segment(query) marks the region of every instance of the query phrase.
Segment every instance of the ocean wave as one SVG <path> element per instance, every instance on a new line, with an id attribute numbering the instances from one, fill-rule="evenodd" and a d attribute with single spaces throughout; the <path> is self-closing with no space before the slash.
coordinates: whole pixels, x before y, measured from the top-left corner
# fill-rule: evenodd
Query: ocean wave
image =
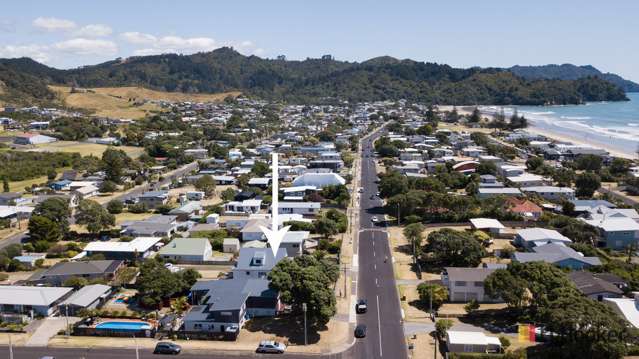
<path id="1" fill-rule="evenodd" d="M 627 126 L 634 127 L 639 127 L 639 123 L 627 123 Z"/>
<path id="2" fill-rule="evenodd" d="M 589 116 L 560 116 L 561 119 L 574 120 L 590 120 L 593 118 Z"/>

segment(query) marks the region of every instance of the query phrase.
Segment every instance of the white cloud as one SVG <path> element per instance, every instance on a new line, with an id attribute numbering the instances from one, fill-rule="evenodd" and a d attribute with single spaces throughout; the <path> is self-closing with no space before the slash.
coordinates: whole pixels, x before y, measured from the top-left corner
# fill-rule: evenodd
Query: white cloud
<path id="1" fill-rule="evenodd" d="M 139 56 L 154 55 L 168 53 L 190 54 L 191 53 L 212 51 L 223 46 L 231 46 L 241 53 L 249 55 L 261 55 L 265 52 L 262 48 L 258 48 L 252 41 L 244 41 L 236 43 L 218 43 L 215 39 L 208 37 L 193 37 L 189 38 L 172 35 L 160 37 L 149 34 L 138 32 L 126 32 L 119 35 L 122 39 L 130 44 L 137 45 L 143 45 L 142 47 L 133 51 L 133 55 Z"/>
<path id="2" fill-rule="evenodd" d="M 152 44 L 158 40 L 155 36 L 148 34 L 137 32 L 125 32 L 120 35 L 124 40 L 132 44 L 140 45 L 147 44 Z"/>
<path id="3" fill-rule="evenodd" d="M 32 21 L 32 25 L 38 28 L 48 31 L 66 31 L 70 30 L 75 29 L 77 25 L 73 21 L 69 20 L 51 17 L 39 17 Z"/>
<path id="4" fill-rule="evenodd" d="M 113 32 L 112 28 L 108 26 L 101 24 L 90 24 L 85 26 L 84 26 L 77 31 L 74 35 L 81 37 L 89 37 L 91 38 L 108 36 L 112 34 Z"/>
<path id="5" fill-rule="evenodd" d="M 10 58 L 29 57 L 39 62 L 45 63 L 49 61 L 50 57 L 47 52 L 48 48 L 46 46 L 36 45 L 6 45 L 4 46 L 0 46 L 0 58 Z"/>
<path id="6" fill-rule="evenodd" d="M 67 40 L 53 44 L 53 48 L 59 51 L 79 55 L 91 55 L 112 56 L 118 53 L 118 47 L 113 41 L 95 39 L 77 38 Z"/>

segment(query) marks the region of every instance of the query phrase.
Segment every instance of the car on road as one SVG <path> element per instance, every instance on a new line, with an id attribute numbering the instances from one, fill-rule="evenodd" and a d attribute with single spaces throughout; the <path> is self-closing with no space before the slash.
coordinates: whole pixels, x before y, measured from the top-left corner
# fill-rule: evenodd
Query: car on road
<path id="1" fill-rule="evenodd" d="M 357 338 L 364 338 L 366 335 L 367 329 L 366 325 L 362 324 L 358 324 L 360 325 L 357 325 L 354 332 L 354 336 Z"/>
<path id="2" fill-rule="evenodd" d="M 178 345 L 170 342 L 160 342 L 158 343 L 157 343 L 153 353 L 156 354 L 169 354 L 176 355 L 180 353 L 181 351 L 181 346 Z"/>
<path id="3" fill-rule="evenodd" d="M 363 193 L 364 192 L 364 188 L 362 187 L 361 186 L 358 190 L 359 193 Z"/>
<path id="4" fill-rule="evenodd" d="M 378 216 L 373 216 L 371 219 L 371 221 L 374 223 L 376 223 L 380 220 L 376 217 Z"/>
<path id="5" fill-rule="evenodd" d="M 261 353 L 271 353 L 280 354 L 284 353 L 286 349 L 286 345 L 285 344 L 270 340 L 265 340 L 260 342 L 256 351 L 256 352 Z"/>
<path id="6" fill-rule="evenodd" d="M 363 299 L 359 299 L 356 304 L 355 309 L 356 309 L 356 313 L 359 314 L 366 313 L 367 311 L 367 300 Z"/>

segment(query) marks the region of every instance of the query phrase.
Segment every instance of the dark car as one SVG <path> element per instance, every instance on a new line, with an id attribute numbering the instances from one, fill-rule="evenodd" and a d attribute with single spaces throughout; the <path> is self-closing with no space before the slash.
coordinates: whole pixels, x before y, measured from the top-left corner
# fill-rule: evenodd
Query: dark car
<path id="1" fill-rule="evenodd" d="M 178 345 L 170 342 L 158 342 L 154 350 L 154 354 L 171 354 L 176 355 L 180 353 L 182 348 Z"/>
<path id="2" fill-rule="evenodd" d="M 362 324 L 360 324 L 355 328 L 354 335 L 357 338 L 364 338 L 366 335 L 367 329 L 366 325 Z"/>
<path id="3" fill-rule="evenodd" d="M 367 311 L 367 301 L 364 299 L 359 299 L 356 304 L 355 309 L 356 309 L 356 313 L 359 314 L 366 313 Z"/>

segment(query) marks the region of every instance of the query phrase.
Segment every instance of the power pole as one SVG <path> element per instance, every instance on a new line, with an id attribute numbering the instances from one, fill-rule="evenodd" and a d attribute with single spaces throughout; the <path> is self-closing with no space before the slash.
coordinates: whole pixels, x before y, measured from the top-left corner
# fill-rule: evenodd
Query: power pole
<path id="1" fill-rule="evenodd" d="M 307 305 L 306 303 L 302 303 L 302 307 L 304 315 L 304 344 L 305 346 L 308 345 L 307 338 Z"/>

